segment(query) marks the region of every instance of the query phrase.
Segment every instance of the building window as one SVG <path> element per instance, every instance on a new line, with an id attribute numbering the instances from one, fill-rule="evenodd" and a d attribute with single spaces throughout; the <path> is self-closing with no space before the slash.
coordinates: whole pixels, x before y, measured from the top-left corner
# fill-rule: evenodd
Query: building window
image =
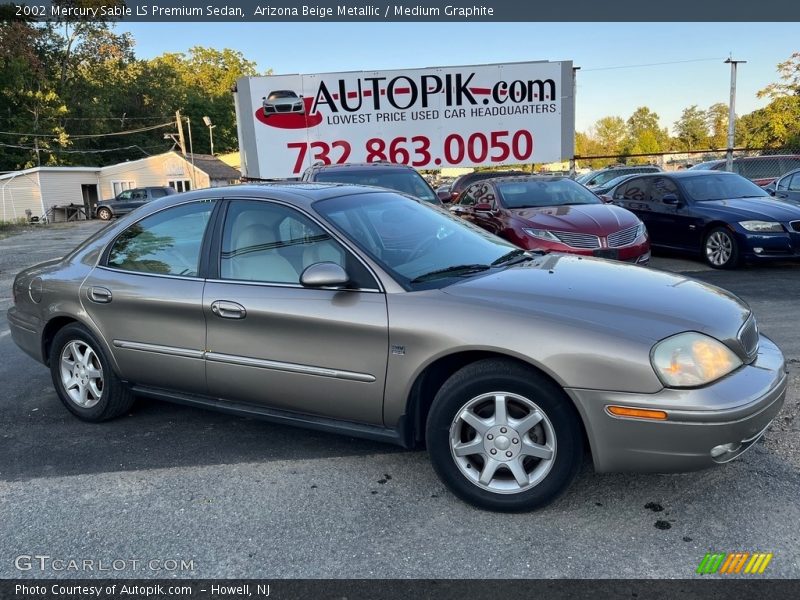
<path id="1" fill-rule="evenodd" d="M 111 181 L 112 189 L 112 195 L 115 197 L 119 195 L 123 191 L 135 188 L 136 186 L 135 181 Z"/>
<path id="2" fill-rule="evenodd" d="M 178 180 L 169 180 L 168 185 L 173 188 L 178 192 L 183 192 L 191 190 L 191 184 L 190 180 L 186 179 L 182 179 Z"/>

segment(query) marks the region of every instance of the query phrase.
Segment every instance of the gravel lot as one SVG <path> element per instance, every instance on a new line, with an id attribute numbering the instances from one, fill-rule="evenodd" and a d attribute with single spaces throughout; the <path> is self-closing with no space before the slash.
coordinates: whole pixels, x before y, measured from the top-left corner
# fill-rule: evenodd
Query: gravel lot
<path id="1" fill-rule="evenodd" d="M 776 553 L 765 575 L 786 578 L 800 577 L 800 457 L 798 403 L 800 396 L 800 322 L 796 311 L 800 294 L 800 265 L 780 264 L 727 272 L 708 271 L 701 263 L 676 256 L 655 257 L 653 267 L 686 273 L 732 291 L 751 303 L 763 331 L 777 341 L 789 359 L 792 380 L 786 406 L 763 441 L 738 460 L 722 468 L 681 475 L 594 474 L 588 459 L 578 480 L 561 500 L 539 512 L 521 515 L 483 513 L 458 501 L 441 486 L 423 452 L 406 452 L 389 446 L 144 400 L 127 417 L 102 425 L 85 424 L 69 416 L 54 394 L 48 371 L 18 350 L 9 337 L 6 316 L 13 277 L 21 268 L 62 254 L 103 225 L 93 222 L 34 229 L 0 239 L 0 450 L 0 577 L 84 577 L 94 573 L 31 569 L 20 573 L 14 566 L 15 556 L 40 554 L 62 559 L 191 561 L 191 570 L 130 569 L 102 576 L 147 577 L 353 577 L 360 578 L 629 577 L 690 578 L 705 552 L 762 551 Z"/>

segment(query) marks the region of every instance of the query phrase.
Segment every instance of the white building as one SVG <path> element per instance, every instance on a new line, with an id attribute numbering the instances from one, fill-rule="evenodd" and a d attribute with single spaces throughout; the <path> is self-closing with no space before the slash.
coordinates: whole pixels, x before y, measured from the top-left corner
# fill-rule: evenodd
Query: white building
<path id="1" fill-rule="evenodd" d="M 176 152 L 166 153 L 104 167 L 37 167 L 0 175 L 0 221 L 13 221 L 27 216 L 26 209 L 33 216 L 45 216 L 52 217 L 53 207 L 77 206 L 82 208 L 81 218 L 94 213 L 94 207 L 99 199 L 111 199 L 124 190 L 138 187 L 161 186 L 170 186 L 179 191 L 221 186 L 239 182 L 241 173 L 213 156 L 197 154 L 184 156 Z"/>

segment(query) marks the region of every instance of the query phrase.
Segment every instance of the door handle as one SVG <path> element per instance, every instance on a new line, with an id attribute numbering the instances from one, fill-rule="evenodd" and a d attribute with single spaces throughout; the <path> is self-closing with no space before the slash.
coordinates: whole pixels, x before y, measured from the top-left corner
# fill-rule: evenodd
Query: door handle
<path id="1" fill-rule="evenodd" d="M 112 298 L 112 293 L 109 289 L 102 287 L 91 287 L 88 291 L 88 298 L 92 301 L 98 303 L 107 303 L 111 302 Z"/>
<path id="2" fill-rule="evenodd" d="M 213 302 L 211 305 L 211 309 L 212 313 L 221 318 L 232 319 L 242 319 L 246 317 L 246 310 L 241 304 L 229 301 L 219 300 Z"/>

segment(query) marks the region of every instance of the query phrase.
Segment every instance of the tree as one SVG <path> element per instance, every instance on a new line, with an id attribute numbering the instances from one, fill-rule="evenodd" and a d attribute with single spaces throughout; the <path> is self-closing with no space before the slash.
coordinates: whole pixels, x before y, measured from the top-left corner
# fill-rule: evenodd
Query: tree
<path id="1" fill-rule="evenodd" d="M 681 118 L 675 122 L 675 130 L 679 141 L 690 151 L 694 149 L 704 149 L 708 144 L 708 130 L 705 111 L 700 110 L 696 104 L 683 110 Z"/>
<path id="2" fill-rule="evenodd" d="M 627 121 L 627 140 L 625 146 L 626 154 L 655 154 L 664 151 L 668 143 L 668 135 L 665 129 L 661 128 L 658 114 L 652 111 L 645 105 L 636 109 Z M 643 163 L 648 161 L 648 157 L 637 157 L 631 159 L 631 163 Z"/>
<path id="3" fill-rule="evenodd" d="M 800 95 L 800 52 L 794 52 L 787 61 L 782 62 L 777 65 L 779 76 L 782 81 L 770 84 L 758 92 L 758 98 L 765 97 L 775 98 L 787 96 L 796 96 Z"/>
<path id="4" fill-rule="evenodd" d="M 727 105 L 723 103 L 717 103 L 708 108 L 706 115 L 706 121 L 709 132 L 710 130 L 709 145 L 710 148 L 715 149 L 727 148 L 728 118 L 729 109 Z"/>

